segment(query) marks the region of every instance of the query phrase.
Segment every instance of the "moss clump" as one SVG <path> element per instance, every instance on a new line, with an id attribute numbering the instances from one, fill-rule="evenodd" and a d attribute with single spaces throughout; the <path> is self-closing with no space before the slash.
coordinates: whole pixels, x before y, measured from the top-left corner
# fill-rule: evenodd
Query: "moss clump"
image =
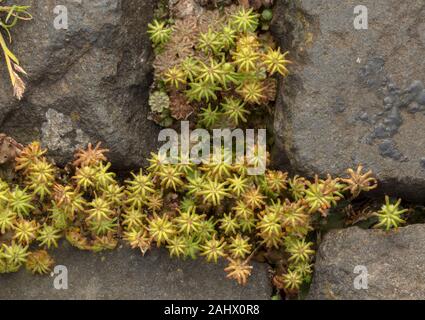
<path id="1" fill-rule="evenodd" d="M 250 262 L 254 256 L 277 250 L 285 252 L 284 267 L 275 274 L 275 284 L 291 293 L 296 292 L 302 283 L 311 278 L 314 244 L 308 240 L 310 231 L 327 215 L 328 210 L 344 198 L 357 196 L 359 190 L 367 190 L 363 179 L 316 178 L 313 182 L 299 177 L 289 178 L 286 172 L 268 170 L 261 176 L 247 176 L 248 162 L 232 164 L 214 161 L 198 165 L 192 164 L 169 164 L 158 154 L 153 153 L 149 161 L 150 167 L 140 170 L 122 183 L 116 178 L 106 157 L 107 149 L 101 148 L 100 144 L 77 150 L 73 164 L 67 165 L 66 170 L 55 167 L 46 157 L 48 151 L 43 149 L 37 141 L 23 148 L 15 161 L 16 179 L 12 182 L 0 181 L 0 243 L 0 272 L 17 272 L 23 264 L 32 273 L 48 273 L 53 263 L 47 251 L 57 247 L 60 239 L 64 238 L 74 246 L 82 250 L 98 251 L 114 249 L 121 239 L 144 254 L 153 247 L 166 247 L 172 257 L 195 259 L 202 256 L 209 262 L 215 263 L 220 258 L 228 258 L 227 276 L 242 284 L 246 283 L 252 270 Z"/>
<path id="2" fill-rule="evenodd" d="M 290 62 L 287 58 L 288 52 L 284 53 L 277 47 L 269 33 L 261 31 L 261 15 L 255 11 L 241 6 L 230 6 L 215 10 L 206 10 L 198 17 L 190 17 L 173 21 L 156 21 L 150 25 L 150 35 L 156 49 L 155 70 L 155 82 L 152 88 L 152 96 L 156 97 L 159 91 L 166 92 L 170 99 L 170 112 L 165 116 L 157 107 L 152 110 L 155 114 L 152 118 L 161 124 L 166 116 L 170 120 L 194 120 L 200 127 L 213 128 L 228 125 L 235 127 L 248 122 L 249 114 L 267 113 L 276 96 L 276 75 L 286 76 L 289 72 L 287 66 Z M 270 12 L 264 12 L 265 18 L 270 18 Z"/>

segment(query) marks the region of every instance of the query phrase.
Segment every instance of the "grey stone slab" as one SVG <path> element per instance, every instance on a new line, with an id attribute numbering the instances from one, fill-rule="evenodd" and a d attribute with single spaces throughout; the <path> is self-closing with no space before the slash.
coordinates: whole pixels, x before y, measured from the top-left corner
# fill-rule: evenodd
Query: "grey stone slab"
<path id="1" fill-rule="evenodd" d="M 309 294 L 308 299 L 340 300 L 345 299 L 353 300 L 380 299 L 425 299 L 425 225 L 410 225 L 397 231 L 385 232 L 381 230 L 363 230 L 356 227 L 343 230 L 333 231 L 326 235 L 318 251 L 313 281 Z M 355 282 L 357 277 L 357 284 L 367 284 L 367 289 L 356 289 Z"/>
<path id="2" fill-rule="evenodd" d="M 361 164 L 375 172 L 381 184 L 380 192 L 400 196 L 416 201 L 425 201 L 425 168 L 423 160 L 425 156 L 425 130 L 423 126 L 425 119 L 425 109 L 423 100 L 425 92 L 425 19 L 425 3 L 421 0 L 366 0 L 361 2 L 354 0 L 308 0 L 292 1 L 282 0 L 277 2 L 275 17 L 272 29 L 284 50 L 290 50 L 290 58 L 295 63 L 290 67 L 292 75 L 281 82 L 275 120 L 276 147 L 273 152 L 275 163 L 285 168 L 289 166 L 297 173 L 312 176 L 317 173 L 323 175 L 343 175 L 346 169 Z M 355 15 L 354 8 L 361 4 L 367 8 L 368 30 L 357 30 L 354 26 Z"/>
<path id="3" fill-rule="evenodd" d="M 243 286 L 238 285 L 235 281 L 226 279 L 224 268 L 226 264 L 222 260 L 218 265 L 205 263 L 202 259 L 184 261 L 170 258 L 166 250 L 154 249 L 143 257 L 140 252 L 123 246 L 114 251 L 98 253 L 84 252 L 71 247 L 68 243 L 64 242 L 60 248 L 52 252 L 56 265 L 66 266 L 68 273 L 68 290 L 57 290 L 54 286 L 54 278 L 58 275 L 48 276 L 33 276 L 24 269 L 15 274 L 0 275 L 0 299 L 91 299 L 101 299 L 116 300 L 121 299 L 142 300 L 169 299 L 173 300 L 190 299 L 232 300 L 249 299 L 270 300 L 272 291 L 267 264 L 254 263 L 253 273 L 247 285 Z"/>

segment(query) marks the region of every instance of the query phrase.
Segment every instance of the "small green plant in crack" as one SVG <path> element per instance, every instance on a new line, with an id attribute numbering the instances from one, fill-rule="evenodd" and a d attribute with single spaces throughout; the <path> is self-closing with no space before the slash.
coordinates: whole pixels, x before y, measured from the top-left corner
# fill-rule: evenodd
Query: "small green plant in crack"
<path id="1" fill-rule="evenodd" d="M 401 200 L 400 198 L 396 203 L 391 203 L 389 198 L 387 195 L 385 198 L 385 203 L 382 207 L 380 211 L 376 213 L 379 219 L 379 223 L 374 228 L 383 228 L 388 231 L 392 228 L 396 229 L 402 224 L 406 222 L 400 217 L 409 210 L 400 208 Z"/>
<path id="2" fill-rule="evenodd" d="M 18 59 L 10 50 L 8 46 L 7 42 L 12 43 L 11 29 L 20 21 L 27 21 L 32 19 L 32 15 L 28 11 L 31 6 L 22 6 L 14 5 L 12 6 L 0 6 L 0 26 L 1 28 L 7 36 L 7 40 L 5 38 L 2 32 L 0 30 L 0 46 L 2 48 L 13 89 L 14 95 L 18 100 L 22 100 L 26 87 L 25 83 L 22 79 L 19 74 L 26 74 L 25 70 L 22 68 Z"/>
<path id="3" fill-rule="evenodd" d="M 376 181 L 371 172 L 362 175 L 362 168 L 349 170 L 350 178 L 328 177 L 324 180 L 317 177 L 313 180 L 300 177 L 289 178 L 287 172 L 267 169 L 263 176 L 248 176 L 247 171 L 249 166 L 248 159 L 240 163 L 216 162 L 217 158 L 227 159 L 236 155 L 224 148 L 208 162 L 196 164 L 168 163 L 163 155 L 153 153 L 148 161 L 151 166 L 133 173 L 128 179 L 118 179 L 105 154 L 108 150 L 91 144 L 76 151 L 73 161 L 63 170 L 50 162 L 47 150 L 42 149 L 39 142 L 34 142 L 22 148 L 14 163 L 17 178 L 7 182 L 0 179 L 0 273 L 16 272 L 22 267 L 35 274 L 48 274 L 55 263 L 49 253 L 59 246 L 64 237 L 71 245 L 81 250 L 97 252 L 116 248 L 121 239 L 144 254 L 155 246 L 168 248 L 170 256 L 185 259 L 203 258 L 214 263 L 224 257 L 229 263 L 225 269 L 227 276 L 242 285 L 246 284 L 254 267 L 250 260 L 279 251 L 278 260 L 272 264 L 276 269 L 272 282 L 290 297 L 296 297 L 302 288 L 311 282 L 315 250 L 313 231 L 327 216 L 330 210 L 344 204 L 344 200 L 371 189 Z M 406 211 L 388 201 L 379 213 L 382 227 L 393 226 L 392 222 Z M 244 105 L 241 99 L 223 97 L 224 104 Z M 33 187 L 38 181 L 43 187 L 43 192 Z M 361 179 L 352 176 L 351 172 L 360 172 Z M 261 154 L 258 147 L 251 152 Z M 264 165 L 270 162 L 268 153 Z"/>
<path id="4" fill-rule="evenodd" d="M 161 22 L 157 20 L 155 20 L 150 24 L 148 26 L 149 30 L 148 31 L 150 38 L 155 46 L 159 46 L 165 44 L 169 39 L 172 32 L 171 28 L 167 27 L 165 22 Z"/>
<path id="5" fill-rule="evenodd" d="M 286 77 L 289 73 L 287 66 L 291 63 L 287 57 L 290 53 L 282 51 L 274 40 L 272 34 L 260 28 L 260 15 L 258 11 L 235 5 L 228 5 L 219 10 L 206 10 L 198 15 L 183 19 L 171 16 L 160 20 L 155 20 L 148 25 L 148 32 L 155 48 L 154 79 L 151 89 L 151 96 L 158 98 L 158 90 L 169 97 L 169 109 L 156 108 L 156 104 L 151 104 L 151 119 L 161 125 L 171 126 L 182 119 L 194 122 L 198 128 L 215 129 L 215 128 L 247 126 L 257 123 L 263 118 L 271 115 L 277 94 L 277 76 Z"/>

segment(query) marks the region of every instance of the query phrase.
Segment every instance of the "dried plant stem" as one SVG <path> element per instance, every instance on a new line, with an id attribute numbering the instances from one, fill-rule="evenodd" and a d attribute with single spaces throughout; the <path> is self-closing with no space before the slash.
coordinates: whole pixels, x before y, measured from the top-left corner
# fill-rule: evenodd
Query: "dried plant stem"
<path id="1" fill-rule="evenodd" d="M 8 48 L 5 40 L 2 34 L 0 32 L 0 45 L 4 53 L 4 55 L 9 74 L 13 88 L 14 92 L 14 96 L 16 96 L 18 100 L 21 100 L 25 91 L 26 87 L 24 82 L 19 76 L 16 71 L 26 74 L 26 72 L 19 65 L 19 61 Z"/>
<path id="2" fill-rule="evenodd" d="M 19 75 L 19 73 L 27 75 L 25 71 L 20 65 L 19 61 L 15 55 L 10 51 L 8 47 L 5 39 L 2 33 L 0 31 L 0 46 L 3 51 L 7 67 L 11 81 L 13 87 L 14 95 L 18 100 L 22 100 L 26 87 L 25 83 Z M 0 26 L 7 34 L 10 42 L 12 41 L 10 29 L 16 25 L 19 20 L 27 21 L 32 19 L 32 16 L 26 11 L 31 7 L 27 6 L 0 6 L 0 13 L 8 14 L 4 20 L 0 18 Z"/>

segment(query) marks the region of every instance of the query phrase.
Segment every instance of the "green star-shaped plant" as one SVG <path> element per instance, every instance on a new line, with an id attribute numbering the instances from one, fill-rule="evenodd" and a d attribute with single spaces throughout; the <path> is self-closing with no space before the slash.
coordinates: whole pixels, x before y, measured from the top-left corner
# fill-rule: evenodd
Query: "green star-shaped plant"
<path id="1" fill-rule="evenodd" d="M 283 275 L 282 280 L 283 278 L 284 288 L 287 290 L 291 292 L 299 290 L 301 285 L 303 281 L 303 278 L 301 274 L 297 271 L 293 270 L 294 271 L 288 270 L 288 272 L 287 273 Z"/>
<path id="2" fill-rule="evenodd" d="M 223 83 L 224 81 L 223 79 L 225 75 L 225 71 L 223 69 L 223 62 L 218 62 L 214 59 L 210 57 L 209 64 L 207 64 L 201 61 L 199 61 L 198 73 L 198 78 L 197 76 L 196 81 L 200 82 L 204 82 L 212 84 Z"/>
<path id="3" fill-rule="evenodd" d="M 203 190 L 199 191 L 197 195 L 202 197 L 204 203 L 208 203 L 214 205 L 212 206 L 216 206 L 220 205 L 223 199 L 230 196 L 227 189 L 227 182 L 224 182 L 220 183 L 216 177 L 214 180 L 210 179 L 207 180 L 203 187 Z"/>
<path id="4" fill-rule="evenodd" d="M 185 58 L 181 64 L 181 68 L 182 70 L 185 74 L 186 78 L 190 80 L 193 83 L 198 76 L 200 69 L 200 61 L 191 56 L 190 56 L 186 58 Z"/>
<path id="5" fill-rule="evenodd" d="M 167 215 L 162 216 L 154 215 L 149 221 L 149 225 L 148 229 L 151 236 L 156 242 L 158 247 L 165 243 L 169 242 L 172 237 L 176 234 L 176 231 L 173 224 L 170 220 Z"/>
<path id="6" fill-rule="evenodd" d="M 232 56 L 234 61 L 234 63 L 238 68 L 238 72 L 248 73 L 257 71 L 257 65 L 259 61 L 260 56 L 258 52 L 249 47 L 244 47 L 237 50 L 239 51 L 233 52 Z"/>
<path id="7" fill-rule="evenodd" d="M 180 211 L 180 215 L 175 218 L 174 217 L 174 222 L 177 226 L 179 230 L 177 232 L 182 233 L 188 235 L 193 233 L 194 234 L 198 233 L 205 216 L 204 215 L 200 215 L 196 213 L 196 208 L 192 208 L 191 210 L 187 211 Z"/>
<path id="8" fill-rule="evenodd" d="M 1 258 L 5 259 L 7 264 L 18 267 L 25 263 L 28 255 L 28 246 L 23 246 L 23 245 L 13 242 L 9 245 L 7 245 L 3 243 L 2 249 L 3 249 L 0 253 L 0 258 Z"/>
<path id="9" fill-rule="evenodd" d="M 314 245 L 310 242 L 306 242 L 305 239 L 292 239 L 289 241 L 287 241 L 287 246 L 286 250 L 291 256 L 288 261 L 295 263 L 295 264 L 309 262 L 311 257 L 311 256 L 316 252 L 310 248 Z"/>
<path id="10" fill-rule="evenodd" d="M 164 165 L 164 166 L 158 175 L 160 177 L 161 181 L 161 185 L 166 189 L 173 189 L 171 190 L 177 191 L 178 187 L 180 187 L 184 185 L 183 181 L 182 180 L 183 173 L 179 171 L 178 167 L 171 165 Z"/>
<path id="11" fill-rule="evenodd" d="M 207 102 L 211 100 L 217 100 L 218 98 L 216 92 L 220 90 L 220 87 L 204 81 L 200 81 L 202 82 L 194 82 L 190 83 L 190 89 L 186 91 L 186 95 L 189 100 L 191 101 L 195 101 L 199 102 L 203 100 Z"/>
<path id="12" fill-rule="evenodd" d="M 276 50 L 271 49 L 273 48 L 269 48 L 267 52 L 263 57 L 263 61 L 266 66 L 268 71 L 270 75 L 274 75 L 275 73 L 279 73 L 280 75 L 285 76 L 289 73 L 289 71 L 286 67 L 287 65 L 291 63 L 291 61 L 287 60 L 286 57 L 289 53 L 289 52 L 282 53 L 280 47 Z"/>
<path id="13" fill-rule="evenodd" d="M 184 71 L 178 66 L 171 67 L 173 68 L 168 69 L 164 75 L 164 82 L 172 87 L 176 89 L 179 89 L 185 86 L 187 82 L 187 77 Z"/>
<path id="14" fill-rule="evenodd" d="M 174 256 L 178 258 L 184 257 L 186 252 L 186 240 L 184 236 L 180 235 L 181 236 L 175 236 L 171 238 L 168 242 L 168 245 L 166 246 L 170 253 L 170 257 Z"/>
<path id="15" fill-rule="evenodd" d="M 96 172 L 95 179 L 96 187 L 99 191 L 100 190 L 116 183 L 115 178 L 115 173 L 109 171 L 109 170 L 112 165 L 111 163 L 107 163 L 106 165 L 102 162 L 100 162 L 96 167 Z"/>
<path id="16" fill-rule="evenodd" d="M 95 167 L 89 166 L 84 166 L 80 168 L 77 168 L 75 176 L 73 178 L 77 183 L 78 187 L 82 188 L 86 191 L 90 188 L 94 188 L 95 186 L 95 182 L 97 171 Z"/>
<path id="17" fill-rule="evenodd" d="M 217 107 L 213 109 L 209 103 L 208 107 L 201 109 L 201 111 L 199 115 L 199 118 L 198 123 L 203 125 L 207 128 L 212 128 L 220 119 L 222 115 L 222 113 L 220 112 L 218 107 Z"/>
<path id="18" fill-rule="evenodd" d="M 201 250 L 201 255 L 206 257 L 207 262 L 212 262 L 217 263 L 219 258 L 221 257 L 225 257 L 226 255 L 225 251 L 226 245 L 224 238 L 218 239 L 216 238 L 216 234 L 214 234 L 212 238 L 204 243 L 204 244 L 200 246 Z"/>
<path id="19" fill-rule="evenodd" d="M 8 204 L 11 210 L 16 213 L 19 217 L 25 217 L 29 215 L 31 211 L 35 209 L 35 208 L 32 204 L 32 196 L 26 193 L 26 189 L 20 189 L 17 185 L 14 190 L 10 192 L 8 200 Z"/>
<path id="20" fill-rule="evenodd" d="M 259 22 L 259 15 L 251 8 L 247 10 L 243 6 L 238 12 L 231 16 L 231 22 L 233 27 L 240 32 L 244 33 L 249 32 L 254 32 L 258 28 Z"/>
<path id="21" fill-rule="evenodd" d="M 237 198 L 238 198 L 248 190 L 250 186 L 250 181 L 247 177 L 243 176 L 235 175 L 231 178 L 228 178 L 227 180 L 229 184 L 229 191 Z"/>
<path id="22" fill-rule="evenodd" d="M 150 194 L 155 192 L 154 188 L 154 184 L 153 184 L 151 175 L 144 175 L 142 169 L 141 169 L 137 175 L 133 173 L 131 173 L 131 174 L 133 178 L 132 180 L 127 180 L 125 181 L 127 185 L 127 193 L 130 194 L 140 194 L 142 198 L 146 199 Z"/>
<path id="23" fill-rule="evenodd" d="M 126 228 L 128 230 L 135 229 L 139 229 L 144 225 L 143 223 L 146 216 L 140 209 L 131 208 L 126 210 L 125 211 L 122 216 L 123 220 L 122 223 Z"/>
<path id="24" fill-rule="evenodd" d="M 224 214 L 222 218 L 223 219 L 218 220 L 220 224 L 220 229 L 223 230 L 224 234 L 229 235 L 236 234 L 238 229 L 240 228 L 238 221 L 235 216 L 230 213 L 228 214 Z"/>
<path id="25" fill-rule="evenodd" d="M 41 201 L 43 201 L 47 195 L 51 195 L 51 189 L 54 183 L 55 179 L 55 170 L 52 164 L 48 163 L 46 159 L 42 158 L 43 159 L 38 159 L 33 163 L 31 165 L 28 170 L 29 173 L 27 177 L 28 179 L 28 188 L 34 192 L 34 194 L 38 195 Z"/>
<path id="26" fill-rule="evenodd" d="M 198 47 L 198 49 L 206 54 L 213 53 L 211 54 L 217 55 L 219 54 L 221 50 L 225 47 L 225 44 L 223 40 L 218 33 L 212 30 L 212 28 L 208 28 L 210 29 L 205 33 L 201 33 L 199 40 Z"/>
<path id="27" fill-rule="evenodd" d="M 242 84 L 238 89 L 238 93 L 243 97 L 245 102 L 252 104 L 261 104 L 261 101 L 265 99 L 266 98 L 264 94 L 264 88 L 263 84 L 259 81 L 255 80 L 251 81 L 247 81 Z"/>
<path id="28" fill-rule="evenodd" d="M 36 221 L 32 220 L 30 221 L 22 219 L 19 219 L 14 226 L 14 234 L 13 239 L 17 241 L 17 242 L 21 244 L 26 245 L 30 244 L 36 237 L 39 226 Z"/>
<path id="29" fill-rule="evenodd" d="M 400 198 L 396 203 L 391 203 L 389 198 L 387 195 L 385 198 L 385 203 L 382 207 L 381 210 L 376 213 L 376 215 L 379 219 L 379 223 L 374 227 L 379 228 L 384 228 L 385 230 L 389 230 L 392 228 L 398 228 L 402 224 L 406 222 L 400 216 L 409 210 L 400 208 L 401 200 Z"/>
<path id="30" fill-rule="evenodd" d="M 237 29 L 236 31 L 234 27 L 229 24 L 224 26 L 219 34 L 220 40 L 219 42 L 223 45 L 224 49 L 229 50 L 235 45 L 237 37 Z"/>
<path id="31" fill-rule="evenodd" d="M 281 223 L 281 219 L 280 215 L 276 212 L 267 212 L 269 213 L 264 212 L 259 218 L 259 221 L 257 225 L 258 232 L 257 235 L 262 239 L 261 243 L 265 245 L 268 248 L 278 248 L 283 243 L 283 239 L 284 234 L 283 229 Z"/>
<path id="32" fill-rule="evenodd" d="M 95 220 L 99 221 L 104 220 L 111 220 L 114 214 L 114 212 L 111 208 L 111 204 L 102 197 L 95 197 L 88 205 L 92 208 L 88 210 L 87 211 L 88 216 L 87 220 Z"/>
<path id="33" fill-rule="evenodd" d="M 0 208 L 0 232 L 1 234 L 5 234 L 5 233 L 13 228 L 17 215 L 16 213 L 11 210 L 7 208 Z"/>
<path id="34" fill-rule="evenodd" d="M 229 117 L 236 126 L 238 126 L 240 122 L 242 122 L 246 123 L 247 121 L 247 117 L 250 113 L 245 107 L 245 103 L 244 103 L 238 99 L 233 97 L 229 98 L 226 97 L 223 103 L 222 102 L 222 106 L 224 113 L 224 115 Z"/>
<path id="35" fill-rule="evenodd" d="M 150 36 L 151 41 L 152 41 L 155 46 L 162 45 L 168 42 L 172 33 L 172 28 L 166 26 L 166 22 L 162 21 L 154 20 L 152 23 L 148 24 L 148 33 Z"/>
<path id="36" fill-rule="evenodd" d="M 42 228 L 38 231 L 38 236 L 36 240 L 40 242 L 39 246 L 45 246 L 50 249 L 52 247 L 58 247 L 58 240 L 62 237 L 61 232 L 61 231 L 57 229 L 53 226 L 47 225 L 49 224 L 44 224 Z"/>
<path id="37" fill-rule="evenodd" d="M 252 247 L 250 243 L 249 244 L 249 239 L 248 237 L 244 237 L 240 234 L 238 234 L 234 237 L 231 237 L 230 243 L 228 247 L 232 258 L 236 259 L 240 258 L 241 259 L 245 259 L 245 257 L 251 253 Z"/>
<path id="38" fill-rule="evenodd" d="M 109 233 L 116 233 L 118 226 L 118 220 L 115 216 L 115 218 L 109 219 L 101 219 L 103 220 L 93 219 L 87 220 L 87 221 L 90 231 L 92 231 L 95 235 L 100 236 L 105 235 Z"/>

